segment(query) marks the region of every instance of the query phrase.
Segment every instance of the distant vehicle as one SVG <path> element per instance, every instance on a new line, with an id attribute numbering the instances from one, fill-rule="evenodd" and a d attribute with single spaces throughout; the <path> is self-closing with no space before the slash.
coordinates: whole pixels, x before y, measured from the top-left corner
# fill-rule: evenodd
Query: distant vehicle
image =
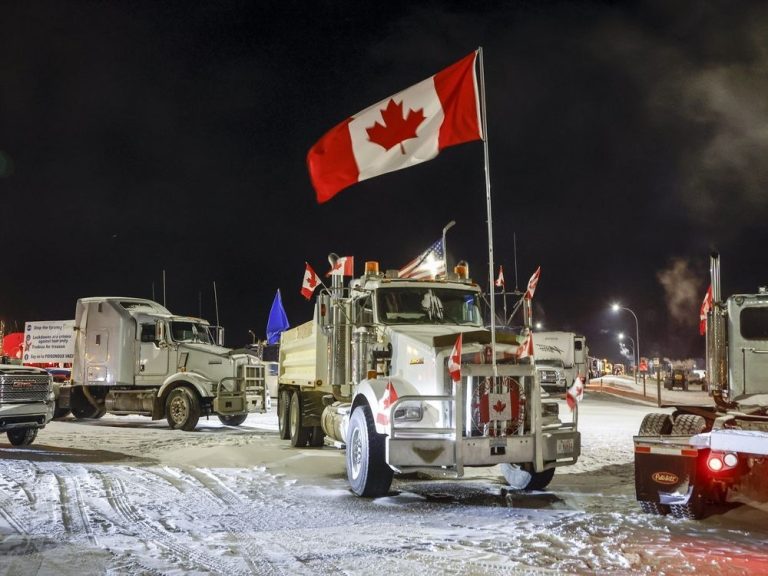
<path id="1" fill-rule="evenodd" d="M 664 382 L 663 384 L 665 389 L 670 390 L 677 388 L 687 391 L 689 382 L 689 373 L 687 370 L 680 368 L 673 368 L 664 378 Z"/>
<path id="2" fill-rule="evenodd" d="M 625 373 L 625 367 L 623 364 L 619 363 L 614 363 L 613 366 L 613 375 L 624 375 Z"/>

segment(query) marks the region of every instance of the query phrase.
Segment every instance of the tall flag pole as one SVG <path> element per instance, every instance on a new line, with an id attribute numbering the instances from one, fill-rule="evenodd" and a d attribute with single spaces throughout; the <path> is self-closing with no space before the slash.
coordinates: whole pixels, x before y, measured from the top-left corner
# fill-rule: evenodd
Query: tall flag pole
<path id="1" fill-rule="evenodd" d="M 487 216 L 488 244 L 488 258 L 489 262 L 488 275 L 490 290 L 490 300 L 492 367 L 494 379 L 499 375 L 496 360 L 496 332 L 494 271 L 492 216 L 491 191 L 489 165 L 489 153 L 487 123 L 487 113 L 485 95 L 484 67 L 483 48 L 479 46 L 479 66 L 480 70 L 479 79 L 479 87 L 481 106 L 482 135 L 484 152 Z"/>

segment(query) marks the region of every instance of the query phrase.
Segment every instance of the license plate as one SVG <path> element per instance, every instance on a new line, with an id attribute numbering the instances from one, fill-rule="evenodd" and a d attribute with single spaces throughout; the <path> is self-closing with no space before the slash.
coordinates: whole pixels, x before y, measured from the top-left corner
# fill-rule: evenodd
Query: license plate
<path id="1" fill-rule="evenodd" d="M 568 439 L 561 439 L 557 440 L 557 447 L 556 447 L 558 455 L 565 454 L 569 454 L 573 453 L 574 449 L 574 439 L 570 438 Z"/>

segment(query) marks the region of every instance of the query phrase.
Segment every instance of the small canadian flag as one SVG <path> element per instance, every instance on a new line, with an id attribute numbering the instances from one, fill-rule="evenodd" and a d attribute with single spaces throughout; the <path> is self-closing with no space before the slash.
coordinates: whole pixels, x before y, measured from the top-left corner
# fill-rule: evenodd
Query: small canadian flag
<path id="1" fill-rule="evenodd" d="M 389 416 L 390 408 L 398 398 L 397 393 L 391 381 L 389 381 L 386 387 L 383 395 L 379 403 L 379 411 L 377 415 L 377 423 L 383 425 L 388 425 L 390 420 Z"/>
<path id="2" fill-rule="evenodd" d="M 584 389 L 584 385 L 581 376 L 577 376 L 568 390 L 566 396 L 566 402 L 571 411 L 573 411 L 578 403 L 583 399 Z"/>
<path id="3" fill-rule="evenodd" d="M 528 357 L 533 357 L 534 352 L 533 343 L 533 339 L 532 332 L 529 332 L 527 336 L 519 346 L 516 352 L 516 358 L 521 359 Z"/>
<path id="4" fill-rule="evenodd" d="M 461 379 L 461 365 L 462 343 L 462 335 L 460 332 L 448 360 L 448 370 L 452 381 L 457 382 Z"/>
<path id="5" fill-rule="evenodd" d="M 339 257 L 336 262 L 326 274 L 326 276 L 336 275 L 345 276 L 354 276 L 354 256 L 345 256 L 343 257 Z"/>
<path id="6" fill-rule="evenodd" d="M 505 283 L 503 271 L 503 266 L 499 265 L 499 271 L 498 276 L 495 282 L 495 286 L 498 287 L 505 287 Z"/>
<path id="7" fill-rule="evenodd" d="M 541 267 L 539 266 L 529 280 L 526 291 L 524 295 L 524 299 L 533 299 L 534 295 L 539 279 L 541 271 Z"/>
<path id="8" fill-rule="evenodd" d="M 307 300 L 311 299 L 314 291 L 320 283 L 317 275 L 309 264 L 305 262 L 305 271 L 300 292 Z"/>

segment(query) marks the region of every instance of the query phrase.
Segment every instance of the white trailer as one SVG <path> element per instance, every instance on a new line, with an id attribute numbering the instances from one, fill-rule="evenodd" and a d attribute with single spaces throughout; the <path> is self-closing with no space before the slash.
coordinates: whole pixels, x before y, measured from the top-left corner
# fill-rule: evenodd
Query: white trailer
<path id="1" fill-rule="evenodd" d="M 59 400 L 61 408 L 70 408 L 76 418 L 99 418 L 106 413 L 147 415 L 154 419 L 166 418 L 171 428 L 193 430 L 201 416 L 216 414 L 224 424 L 241 425 L 249 413 L 266 411 L 269 404 L 264 378 L 264 366 L 254 355 L 234 351 L 216 344 L 207 321 L 197 318 L 174 315 L 158 303 L 144 299 L 120 297 L 81 298 L 77 303 L 74 329 L 76 333 L 71 385 L 60 388 Z"/>
<path id="2" fill-rule="evenodd" d="M 445 279 L 419 280 L 398 278 L 397 271 L 380 273 L 376 262 L 367 262 L 365 274 L 344 288 L 341 276 L 334 276 L 331 292 L 318 295 L 313 320 L 281 334 L 278 412 L 281 436 L 297 447 L 329 445 L 346 448 L 347 475 L 354 494 L 373 497 L 387 494 L 394 474 L 424 470 L 445 475 L 462 476 L 466 467 L 506 464 L 520 470 L 521 487 L 543 488 L 551 481 L 556 467 L 575 463 L 580 452 L 580 437 L 575 416 L 569 423 L 560 419 L 558 402 L 542 401 L 533 363 L 515 361 L 516 340 L 497 333 L 497 345 L 494 351 L 490 331 L 484 328 L 479 308 L 480 288 L 466 276 L 464 267 Z M 448 359 L 460 334 L 463 341 L 460 382 L 454 383 L 448 373 Z M 495 353 L 497 375 L 492 361 Z M 337 257 L 329 256 L 332 266 Z"/>

